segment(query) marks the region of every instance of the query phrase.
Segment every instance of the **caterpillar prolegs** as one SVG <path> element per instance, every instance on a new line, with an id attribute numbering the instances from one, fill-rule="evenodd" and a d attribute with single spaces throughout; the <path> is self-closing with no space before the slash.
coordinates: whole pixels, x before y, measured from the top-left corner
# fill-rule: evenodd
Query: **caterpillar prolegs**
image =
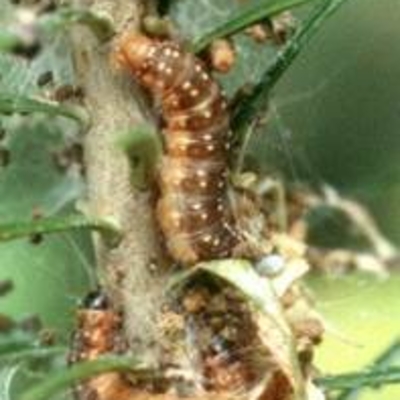
<path id="1" fill-rule="evenodd" d="M 229 118 L 226 102 L 219 86 L 209 75 L 200 60 L 190 53 L 186 52 L 176 43 L 168 40 L 155 40 L 139 34 L 129 34 L 120 40 L 117 57 L 119 62 L 132 73 L 140 85 L 147 89 L 161 105 L 165 146 L 165 154 L 160 165 L 159 176 L 161 197 L 158 202 L 157 216 L 169 253 L 175 261 L 188 265 L 201 261 L 229 256 L 236 241 L 236 235 L 232 227 L 233 219 L 227 197 L 227 185 L 229 138 Z"/>

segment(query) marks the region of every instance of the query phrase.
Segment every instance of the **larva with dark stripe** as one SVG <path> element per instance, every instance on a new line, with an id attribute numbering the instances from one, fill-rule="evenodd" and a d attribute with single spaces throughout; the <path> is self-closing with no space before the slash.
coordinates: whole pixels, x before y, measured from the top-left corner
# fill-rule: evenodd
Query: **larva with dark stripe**
<path id="1" fill-rule="evenodd" d="M 121 318 L 115 311 L 110 308 L 109 301 L 103 293 L 99 292 L 93 292 L 86 297 L 78 311 L 77 317 L 78 321 L 76 329 L 73 336 L 71 348 L 69 356 L 69 363 L 74 364 L 83 361 L 93 360 L 108 353 L 115 353 L 122 347 L 120 338 L 121 330 Z M 129 381 L 119 372 L 107 372 L 84 381 L 75 387 L 74 393 L 77 400 L 134 400 L 133 395 L 134 391 Z"/>
<path id="2" fill-rule="evenodd" d="M 218 84 L 210 77 L 201 61 L 190 53 L 183 50 L 177 43 L 167 40 L 155 40 L 139 34 L 129 34 L 120 39 L 117 54 L 117 61 L 132 73 L 139 84 L 150 92 L 161 108 L 165 146 L 165 154 L 160 165 L 159 178 L 161 195 L 157 208 L 157 217 L 162 231 L 165 237 L 168 250 L 174 260 L 184 265 L 189 265 L 201 261 L 229 256 L 236 241 L 236 237 L 233 227 L 233 219 L 227 196 L 228 153 L 229 147 L 229 116 L 226 102 Z"/>

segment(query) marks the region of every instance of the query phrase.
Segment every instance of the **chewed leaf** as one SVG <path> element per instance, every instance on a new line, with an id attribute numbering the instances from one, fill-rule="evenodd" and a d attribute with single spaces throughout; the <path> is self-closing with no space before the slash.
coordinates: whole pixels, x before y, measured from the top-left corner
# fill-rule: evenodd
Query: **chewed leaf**
<path id="1" fill-rule="evenodd" d="M 225 260 L 223 261 L 215 261 L 198 265 L 197 269 L 204 270 L 227 281 L 235 287 L 241 292 L 255 305 L 256 311 L 256 317 L 259 329 L 259 335 L 262 342 L 269 350 L 280 368 L 291 385 L 294 393 L 295 399 L 303 399 L 305 390 L 295 349 L 294 340 L 289 326 L 287 322 L 279 299 L 270 280 L 260 277 L 255 271 L 250 263 L 244 260 Z"/>
<path id="2" fill-rule="evenodd" d="M 281 317 L 281 307 L 271 284 L 268 280 L 261 278 L 255 271 L 251 263 L 244 260 L 224 260 L 222 261 L 215 261 L 199 264 L 197 268 L 205 270 L 229 282 L 240 290 L 248 299 L 253 301 L 257 309 L 272 317 L 276 318 L 276 323 L 285 333 L 289 333 L 289 329 L 286 323 Z"/>

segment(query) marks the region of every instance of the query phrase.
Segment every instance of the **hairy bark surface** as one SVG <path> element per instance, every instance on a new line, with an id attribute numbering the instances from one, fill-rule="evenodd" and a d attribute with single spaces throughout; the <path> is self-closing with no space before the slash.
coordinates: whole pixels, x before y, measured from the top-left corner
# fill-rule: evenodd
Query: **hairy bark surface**
<path id="1" fill-rule="evenodd" d="M 132 183 L 132 170 L 127 156 L 117 143 L 121 135 L 143 123 L 144 118 L 140 111 L 137 99 L 140 97 L 128 79 L 113 69 L 110 60 L 113 42 L 100 43 L 88 28 L 75 25 L 71 32 L 71 40 L 77 83 L 83 88 L 85 105 L 92 119 L 91 127 L 85 134 L 84 144 L 88 189 L 88 213 L 97 217 L 110 219 L 122 227 L 123 239 L 116 248 L 110 248 L 100 237 L 96 237 L 96 253 L 100 279 L 116 306 L 124 309 L 126 334 L 133 351 L 149 349 L 151 358 L 157 355 L 153 344 L 157 342 L 155 324 L 159 294 L 159 279 L 152 275 L 150 267 L 157 262 L 158 254 L 156 232 L 154 227 L 152 203 L 150 193 L 136 188 Z M 140 5 L 138 1 L 116 0 L 78 1 L 70 0 L 72 6 L 89 8 L 109 18 L 116 29 L 117 34 L 127 29 L 135 29 L 137 25 Z"/>

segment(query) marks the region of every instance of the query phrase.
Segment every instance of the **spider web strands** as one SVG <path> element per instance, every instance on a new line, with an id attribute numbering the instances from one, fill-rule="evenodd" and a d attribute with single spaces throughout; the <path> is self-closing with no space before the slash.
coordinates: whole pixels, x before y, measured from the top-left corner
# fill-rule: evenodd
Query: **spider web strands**
<path id="1" fill-rule="evenodd" d="M 242 143 L 248 143 L 250 139 L 246 136 L 251 136 L 258 121 L 267 111 L 268 99 L 271 91 L 302 50 L 323 25 L 327 18 L 334 14 L 347 0 L 324 0 L 318 4 L 299 30 L 294 34 L 292 38 L 277 55 L 274 61 L 263 74 L 259 83 L 254 87 L 250 93 L 242 97 L 234 112 L 232 124 L 238 144 L 239 151 L 243 152 L 247 149 Z"/>
<path id="2" fill-rule="evenodd" d="M 63 217 L 54 217 L 44 218 L 32 221 L 25 221 L 10 223 L 0 224 L 0 242 L 8 241 L 28 236 L 53 233 L 71 230 L 74 229 L 87 229 L 96 230 L 102 232 L 111 243 L 117 243 L 120 237 L 120 231 L 115 225 L 115 224 L 109 221 L 91 218 L 88 218 L 82 215 L 71 215 Z"/>
<path id="3" fill-rule="evenodd" d="M 242 7 L 227 21 L 222 23 L 198 38 L 194 39 L 191 46 L 193 51 L 196 53 L 200 52 L 208 46 L 216 39 L 234 34 L 257 22 L 283 12 L 287 10 L 314 0 L 277 0 L 273 1 L 269 0 L 258 1 L 257 4 L 246 7 Z"/>

